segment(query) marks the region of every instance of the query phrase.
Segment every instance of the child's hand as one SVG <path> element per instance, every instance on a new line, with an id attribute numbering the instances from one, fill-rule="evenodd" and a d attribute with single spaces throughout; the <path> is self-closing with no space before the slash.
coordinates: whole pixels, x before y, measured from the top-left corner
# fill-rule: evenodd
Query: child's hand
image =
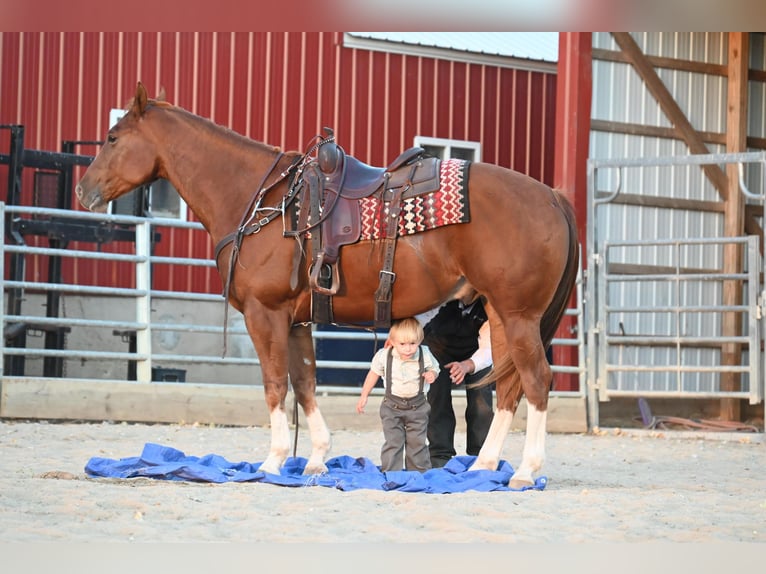
<path id="1" fill-rule="evenodd" d="M 427 371 L 424 375 L 424 381 L 428 384 L 432 384 L 436 379 L 436 374 L 432 371 Z"/>
<path id="2" fill-rule="evenodd" d="M 367 401 L 367 397 L 361 397 L 358 401 L 356 408 L 357 413 L 362 414 L 365 412 L 364 409 L 366 405 Z"/>

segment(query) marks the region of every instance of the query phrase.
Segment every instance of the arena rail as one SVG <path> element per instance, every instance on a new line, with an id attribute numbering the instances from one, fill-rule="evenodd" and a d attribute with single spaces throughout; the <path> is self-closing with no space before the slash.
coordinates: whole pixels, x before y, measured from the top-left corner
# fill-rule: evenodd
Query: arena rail
<path id="1" fill-rule="evenodd" d="M 585 298 L 589 379 L 587 392 L 589 425 L 598 425 L 600 403 L 615 397 L 748 400 L 751 406 L 763 402 L 765 393 L 766 354 L 764 350 L 766 287 L 763 282 L 762 246 L 766 236 L 720 237 L 724 225 L 710 226 L 710 221 L 685 215 L 688 229 L 699 233 L 699 237 L 662 236 L 669 232 L 657 223 L 659 213 L 725 212 L 724 202 L 700 197 L 704 179 L 694 167 L 735 165 L 738 173 L 738 189 L 751 208 L 763 206 L 766 189 L 766 152 L 750 152 L 683 156 L 592 159 L 588 161 L 588 190 L 587 287 Z M 731 269 L 729 253 L 740 253 L 741 269 Z M 662 190 L 676 185 L 686 191 L 682 199 Z M 646 220 L 656 227 L 638 225 Z"/>
<path id="2" fill-rule="evenodd" d="M 223 357 L 224 309 L 222 295 L 190 291 L 165 291 L 152 289 L 152 267 L 160 265 L 177 265 L 195 267 L 215 267 L 214 260 L 152 255 L 152 235 L 160 228 L 202 229 L 201 224 L 170 219 L 97 214 L 88 212 L 0 204 L 0 228 L 5 238 L 8 222 L 24 217 L 40 219 L 73 219 L 87 224 L 135 229 L 134 253 L 117 253 L 101 250 L 61 249 L 29 245 L 20 238 L 14 243 L 6 239 L 0 264 L 5 299 L 0 322 L 4 335 L 0 359 L 0 367 L 6 381 L 16 378 L 56 379 L 46 375 L 46 364 L 52 362 L 64 364 L 60 368 L 51 370 L 70 380 L 107 382 L 224 384 L 229 385 L 260 385 L 259 361 L 252 348 L 241 314 L 230 308 L 226 330 L 229 351 Z M 135 267 L 135 285 L 131 288 L 119 288 L 109 284 L 83 285 L 60 282 L 34 282 L 25 280 L 25 276 L 10 278 L 4 267 L 7 256 L 30 260 L 35 257 L 77 258 L 128 263 Z M 358 357 L 341 348 L 330 360 L 318 353 L 317 365 L 320 372 L 359 371 L 358 385 L 339 384 L 319 378 L 320 392 L 357 395 L 375 348 L 383 344 L 385 333 L 361 329 L 324 330 L 320 327 L 313 330 L 317 344 L 332 349 L 333 345 L 367 345 Z M 554 339 L 553 346 L 577 348 L 578 365 L 553 365 L 554 373 L 566 373 L 580 379 L 579 391 L 554 391 L 553 395 L 584 398 L 585 376 L 583 311 L 579 307 L 566 310 L 577 326 L 571 330 L 571 337 Z M 64 348 L 51 348 L 33 335 L 52 330 L 66 331 Z M 59 316 L 47 316 L 45 301 L 46 295 L 55 292 L 62 298 Z M 582 301 L 582 280 L 578 279 L 576 301 Z M 23 331 L 33 336 L 20 338 L 21 345 L 13 337 Z M 10 363 L 17 359 L 21 362 L 13 373 Z M 16 305 L 7 304 L 13 295 Z M 193 305 L 194 313 L 188 313 L 189 305 Z"/>

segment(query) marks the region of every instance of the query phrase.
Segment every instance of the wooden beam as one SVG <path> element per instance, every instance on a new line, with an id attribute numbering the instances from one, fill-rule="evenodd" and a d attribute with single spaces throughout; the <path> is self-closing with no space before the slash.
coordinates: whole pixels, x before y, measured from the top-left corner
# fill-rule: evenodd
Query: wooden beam
<path id="1" fill-rule="evenodd" d="M 595 119 L 591 119 L 591 130 L 612 133 L 679 140 L 679 136 L 675 129 L 666 127 Z M 722 145 L 726 145 L 726 134 L 713 132 L 698 131 L 698 133 L 705 143 L 713 143 Z M 747 148 L 766 149 L 766 138 L 762 138 L 747 136 Z"/>
<path id="2" fill-rule="evenodd" d="M 619 193 L 609 204 L 632 205 L 636 206 L 680 210 L 721 213 L 725 212 L 725 204 L 722 202 L 718 202 L 698 200 L 690 200 L 678 198 L 639 194 L 635 194 Z M 612 195 L 607 192 L 596 192 L 596 198 L 603 198 Z"/>
<path id="3" fill-rule="evenodd" d="M 646 56 L 649 62 L 656 68 L 670 69 L 726 77 L 728 74 L 728 69 L 726 65 L 713 64 L 712 63 L 655 56 Z M 619 51 L 609 50 L 605 49 L 593 48 L 592 52 L 594 60 L 628 63 L 630 63 L 626 55 Z M 751 81 L 766 82 L 766 70 L 748 69 L 748 79 Z"/>
<path id="4" fill-rule="evenodd" d="M 619 275 L 628 275 L 632 276 L 649 275 L 675 275 L 677 272 L 679 275 L 698 274 L 715 275 L 724 273 L 724 271 L 717 269 L 709 269 L 684 267 L 678 268 L 670 266 L 610 262 L 608 269 L 610 276 Z"/>
<path id="5" fill-rule="evenodd" d="M 639 136 L 679 140 L 679 133 L 672 127 L 653 126 L 644 124 L 640 124 L 591 119 L 591 129 L 594 131 L 601 131 L 609 133 L 616 133 Z M 726 135 L 712 132 L 697 132 L 703 141 L 707 143 L 725 144 L 726 140 Z"/>
<path id="6" fill-rule="evenodd" d="M 628 33 L 612 32 L 613 37 L 641 78 L 679 134 L 681 139 L 686 143 L 692 154 L 710 154 L 709 150 L 702 139 L 679 106 L 670 92 L 657 74 L 651 63 L 643 53 L 631 35 Z M 701 166 L 724 200 L 728 193 L 728 183 L 725 173 L 716 165 Z"/>
<path id="7" fill-rule="evenodd" d="M 727 142 L 726 147 L 728 153 L 737 153 L 746 151 L 749 36 L 748 32 L 729 32 L 728 48 Z M 738 169 L 737 164 L 728 164 L 727 168 L 728 182 L 728 197 L 724 214 L 724 234 L 728 237 L 738 237 L 744 235 L 745 201 L 743 194 L 739 192 Z M 725 245 L 723 264 L 725 273 L 742 273 L 744 254 L 741 245 Z M 742 281 L 724 281 L 723 290 L 723 305 L 742 305 Z M 740 335 L 742 326 L 742 317 L 740 313 L 727 312 L 722 317 L 722 336 L 727 337 Z M 724 420 L 740 421 L 740 401 L 733 399 L 722 399 L 720 416 Z M 724 345 L 722 353 L 722 365 L 739 365 L 741 360 L 742 345 L 733 343 Z M 721 391 L 738 391 L 741 386 L 741 377 L 739 373 L 721 373 Z"/>
<path id="8" fill-rule="evenodd" d="M 269 418 L 261 386 L 219 385 L 207 385 L 184 383 L 144 383 L 66 379 L 21 378 L 4 379 L 0 396 L 0 416 L 9 419 L 100 421 L 119 421 L 153 423 L 191 423 L 239 426 L 268 426 Z M 376 416 L 361 417 L 354 411 L 358 398 L 355 394 L 323 394 L 320 389 L 318 400 L 324 417 L 330 429 L 380 430 L 380 419 Z M 587 432 L 587 415 L 584 397 L 551 396 L 548 405 L 548 432 L 576 433 Z M 521 400 L 511 428 L 524 430 L 526 400 Z M 376 412 L 383 397 L 382 390 L 374 390 L 368 404 L 369 412 Z M 456 412 L 465 411 L 465 395 L 456 394 L 453 398 Z M 308 423 L 299 408 L 299 426 L 304 433 Z M 465 432 L 465 417 L 457 417 L 457 432 Z M 294 398 L 289 397 L 287 407 L 291 409 Z"/>
<path id="9" fill-rule="evenodd" d="M 652 66 L 658 68 L 671 69 L 711 75 L 726 76 L 727 72 L 726 66 L 717 64 L 672 58 L 653 56 L 645 56 Z M 593 60 L 598 60 L 616 62 L 631 63 L 629 57 L 623 52 L 618 51 L 593 48 Z"/>
<path id="10" fill-rule="evenodd" d="M 710 152 L 703 140 L 691 124 L 661 79 L 657 74 L 648 58 L 644 55 L 630 33 L 612 32 L 612 35 L 630 63 L 645 83 L 670 121 L 678 132 L 680 137 L 687 145 L 692 154 L 706 154 Z M 726 173 L 717 165 L 702 165 L 702 169 L 716 189 L 723 200 L 727 200 L 729 195 L 729 183 Z M 745 222 L 745 229 L 751 230 L 759 228 L 759 224 L 746 213 Z M 747 78 L 747 62 L 744 62 L 744 71 L 740 72 L 742 78 Z M 742 33 L 744 37 L 749 38 L 748 33 Z"/>

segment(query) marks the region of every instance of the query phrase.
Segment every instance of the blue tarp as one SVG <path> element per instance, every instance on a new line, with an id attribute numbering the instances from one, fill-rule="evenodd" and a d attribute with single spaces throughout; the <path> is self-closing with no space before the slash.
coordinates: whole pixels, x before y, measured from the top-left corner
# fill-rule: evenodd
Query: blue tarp
<path id="1" fill-rule="evenodd" d="M 132 478 L 145 477 L 165 480 L 222 483 L 227 482 L 259 482 L 293 487 L 322 486 L 348 491 L 363 489 L 410 492 L 449 493 L 469 491 L 504 491 L 515 490 L 507 486 L 514 470 L 506 461 L 501 461 L 496 471 L 468 471 L 476 456 L 456 456 L 445 467 L 421 473 L 416 471 L 395 471 L 383 472 L 371 460 L 362 457 L 338 456 L 326 461 L 328 472 L 320 475 L 302 475 L 307 459 L 299 457 L 288 458 L 279 475 L 259 471 L 260 463 L 239 462 L 233 463 L 213 453 L 202 457 L 189 456 L 171 447 L 146 442 L 141 455 L 117 460 L 97 457 L 91 458 L 85 466 L 85 471 L 90 477 L 113 478 Z M 546 477 L 538 477 L 534 486 L 519 489 L 543 490 L 547 483 Z"/>

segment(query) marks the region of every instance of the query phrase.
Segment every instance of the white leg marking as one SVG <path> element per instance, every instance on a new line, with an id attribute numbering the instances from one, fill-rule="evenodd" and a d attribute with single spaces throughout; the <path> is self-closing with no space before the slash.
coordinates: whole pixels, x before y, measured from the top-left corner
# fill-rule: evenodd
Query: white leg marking
<path id="1" fill-rule="evenodd" d="M 521 464 L 514 474 L 511 479 L 511 486 L 534 485 L 534 474 L 542 468 L 545 458 L 545 448 L 547 417 L 547 411 L 540 411 L 528 403 L 527 425 L 523 455 Z"/>
<path id="2" fill-rule="evenodd" d="M 487 437 L 476 460 L 469 470 L 497 470 L 501 453 L 504 445 L 505 440 L 510 430 L 514 414 L 508 410 L 497 410 L 494 415 Z"/>
<path id="3" fill-rule="evenodd" d="M 315 411 L 306 417 L 312 444 L 312 452 L 303 474 L 319 474 L 327 472 L 327 468 L 324 462 L 331 447 L 331 436 L 327 426 L 318 408 Z"/>
<path id="4" fill-rule="evenodd" d="M 290 447 L 290 443 L 289 428 L 285 411 L 279 408 L 270 413 L 271 433 L 271 446 L 269 454 L 267 458 L 258 469 L 273 474 L 279 474 L 281 468 L 288 455 Z"/>

